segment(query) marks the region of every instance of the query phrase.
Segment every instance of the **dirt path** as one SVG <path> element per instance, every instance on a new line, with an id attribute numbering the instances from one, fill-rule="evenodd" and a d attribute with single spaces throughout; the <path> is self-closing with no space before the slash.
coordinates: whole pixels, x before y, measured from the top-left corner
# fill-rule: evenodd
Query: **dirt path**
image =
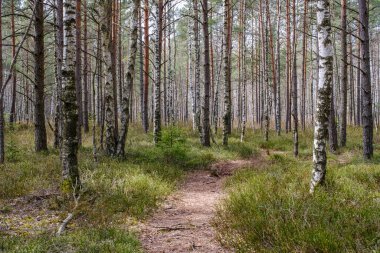
<path id="1" fill-rule="evenodd" d="M 192 252 L 216 253 L 231 252 L 221 246 L 215 238 L 215 232 L 210 222 L 214 215 L 216 205 L 224 195 L 222 188 L 224 180 L 227 176 L 231 175 L 234 170 L 255 163 L 259 158 L 249 160 L 240 160 L 223 162 L 212 165 L 211 170 L 195 171 L 188 174 L 184 182 L 176 193 L 168 198 L 160 210 L 155 214 L 148 221 L 141 225 L 140 235 L 140 239 L 146 252 L 153 253 Z"/>

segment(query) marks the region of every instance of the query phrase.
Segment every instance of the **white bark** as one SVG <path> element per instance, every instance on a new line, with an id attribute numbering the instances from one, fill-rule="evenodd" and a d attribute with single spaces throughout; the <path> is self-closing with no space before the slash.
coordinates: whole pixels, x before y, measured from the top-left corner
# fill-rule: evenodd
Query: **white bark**
<path id="1" fill-rule="evenodd" d="M 317 90 L 317 103 L 314 134 L 313 155 L 313 167 L 310 188 L 310 192 L 313 193 L 316 186 L 324 182 L 326 171 L 326 165 L 327 161 L 326 154 L 326 139 L 328 136 L 328 127 L 331 99 L 331 89 L 333 69 L 333 50 L 331 38 L 331 22 L 329 0 L 319 0 L 317 4 L 318 43 L 319 53 L 319 78 Z"/>

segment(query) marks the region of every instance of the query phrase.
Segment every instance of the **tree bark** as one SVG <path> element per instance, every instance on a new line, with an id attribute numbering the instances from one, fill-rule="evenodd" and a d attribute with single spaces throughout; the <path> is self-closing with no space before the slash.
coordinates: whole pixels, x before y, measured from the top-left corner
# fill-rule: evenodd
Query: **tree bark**
<path id="1" fill-rule="evenodd" d="M 114 91 L 115 83 L 113 72 L 112 62 L 113 51 L 114 51 L 111 31 L 112 29 L 112 0 L 100 0 L 101 11 L 102 15 L 101 29 L 102 33 L 103 58 L 104 64 L 106 68 L 105 73 L 105 94 L 104 98 L 105 114 L 105 138 L 105 151 L 106 155 L 111 156 L 116 155 L 116 140 L 117 140 L 115 132 L 116 131 L 115 112 L 115 100 Z"/>
<path id="2" fill-rule="evenodd" d="M 35 18 L 34 22 L 35 28 L 35 49 L 34 53 L 35 63 L 34 73 L 35 77 L 35 110 L 34 108 L 35 116 L 34 120 L 35 128 L 35 151 L 38 152 L 47 150 L 47 141 L 45 121 L 45 105 L 44 101 L 45 75 L 45 59 L 44 36 L 44 5 L 43 0 L 35 0 Z"/>
<path id="3" fill-rule="evenodd" d="M 12 96 L 11 109 L 9 119 L 9 121 L 11 124 L 10 126 L 12 127 L 12 123 L 14 123 L 16 119 L 16 95 L 17 91 L 16 80 L 17 82 L 16 73 L 16 69 L 13 69 L 12 80 Z M 11 23 L 12 43 L 12 55 L 13 59 L 15 57 L 16 49 L 15 37 L 15 33 L 14 6 L 14 0 L 11 0 Z"/>
<path id="4" fill-rule="evenodd" d="M 126 75 L 126 84 L 123 88 L 123 91 L 121 105 L 121 124 L 118 142 L 117 143 L 117 152 L 116 150 L 118 156 L 124 156 L 125 152 L 125 143 L 128 130 L 129 122 L 129 107 L 130 103 L 129 98 L 131 94 L 131 89 L 133 85 L 134 74 L 135 70 L 135 66 L 137 51 L 138 34 L 139 12 L 140 4 L 140 0 L 133 0 L 133 14 L 131 36 L 130 49 L 129 51 L 130 55 L 128 61 L 128 67 Z"/>
<path id="5" fill-rule="evenodd" d="M 365 0 L 359 0 L 359 17 L 360 21 L 359 28 L 360 26 L 361 49 L 361 76 L 362 98 L 362 115 L 363 137 L 363 155 L 365 159 L 371 159 L 373 156 L 373 127 L 372 104 L 371 79 L 370 64 L 369 29 L 369 17 L 367 1 Z"/>
<path id="6" fill-rule="evenodd" d="M 199 29 L 199 25 L 198 4 L 198 0 L 193 0 L 193 16 L 194 14 L 193 32 L 194 36 L 195 64 L 194 89 L 195 91 L 195 126 L 198 131 L 199 131 L 200 135 L 202 135 L 201 121 L 201 108 L 200 87 L 200 48 Z"/>
<path id="7" fill-rule="evenodd" d="M 87 133 L 89 132 L 89 96 L 88 77 L 89 79 L 88 72 L 88 55 L 87 48 L 88 50 L 87 39 L 88 34 L 87 29 L 88 31 L 87 22 L 87 0 L 81 0 L 83 1 L 84 11 L 84 31 L 83 37 L 84 57 L 83 62 L 84 60 L 83 73 L 83 109 L 82 107 L 83 114 L 82 112 L 83 117 L 82 120 L 84 132 Z"/>
<path id="8" fill-rule="evenodd" d="M 231 7 L 230 0 L 224 0 L 224 37 L 225 35 L 224 44 L 224 104 L 223 127 L 223 145 L 228 145 L 228 135 L 230 134 L 231 126 L 231 103 L 230 68 L 230 29 L 230 9 Z"/>
<path id="9" fill-rule="evenodd" d="M 161 62 L 162 40 L 162 22 L 163 14 L 162 16 L 163 10 L 163 0 L 156 0 L 156 28 L 155 34 L 156 32 L 155 39 L 155 70 L 154 93 L 154 143 L 157 144 L 161 141 Z"/>
<path id="10" fill-rule="evenodd" d="M 63 89 L 63 94 L 62 98 L 63 106 L 63 140 L 61 153 L 62 159 L 62 168 L 63 182 L 62 187 L 66 190 L 71 191 L 72 187 L 77 190 L 81 186 L 79 175 L 77 152 L 78 152 L 78 138 L 77 134 L 78 114 L 78 109 L 76 92 L 75 69 L 75 54 L 76 50 L 75 33 L 76 12 L 75 1 L 73 0 L 65 0 L 64 3 L 65 8 L 64 23 L 65 39 L 63 65 L 62 75 Z"/>
<path id="11" fill-rule="evenodd" d="M 57 71 L 56 69 L 57 77 L 56 75 L 57 89 L 57 100 L 55 116 L 54 123 L 55 121 L 54 145 L 55 148 L 60 148 L 62 140 L 62 124 L 63 120 L 62 115 L 62 75 L 63 53 L 64 42 L 63 7 L 63 0 L 57 0 L 56 5 L 57 3 L 56 20 L 56 56 L 57 64 L 56 62 Z"/>
<path id="12" fill-rule="evenodd" d="M 149 43 L 149 0 L 145 0 L 144 3 L 144 95 L 143 100 L 144 98 L 143 113 L 143 126 L 145 133 L 147 133 L 149 128 L 148 106 L 149 102 L 148 93 L 149 95 L 149 50 L 150 52 Z"/>
<path id="13" fill-rule="evenodd" d="M 341 0 L 341 48 L 342 52 L 341 83 L 341 88 L 340 92 L 341 96 L 340 113 L 340 146 L 343 147 L 346 145 L 346 138 L 347 116 L 347 79 L 348 75 L 347 70 L 347 30 L 346 32 L 347 27 L 346 4 L 346 0 Z"/>
<path id="14" fill-rule="evenodd" d="M 3 97 L 1 93 L 0 96 L 0 164 L 3 164 L 5 161 L 5 154 L 4 135 L 4 124 Z M 3 79 L 4 81 L 3 74 L 4 76 L 3 67 L 3 44 L 2 39 L 0 39 L 0 91 L 4 90 L 3 89 Z M 2 37 L 2 18 L 0 18 L 0 38 L 3 38 Z M 2 0 L 0 0 L 0 17 L 2 17 Z"/>
<path id="15" fill-rule="evenodd" d="M 293 128 L 293 152 L 294 156 L 298 157 L 298 90 L 297 69 L 297 52 L 296 31 L 296 12 L 295 14 L 296 6 L 296 0 L 294 0 L 293 3 L 293 48 L 294 46 L 293 52 L 293 56 L 292 85 L 293 85 L 292 90 L 292 106 Z"/>
<path id="16" fill-rule="evenodd" d="M 329 0 L 319 0 L 317 3 L 317 21 L 319 57 L 319 79 L 317 93 L 317 106 L 315 122 L 313 152 L 313 165 L 312 176 L 310 186 L 310 192 L 313 193 L 317 184 L 323 184 L 325 180 L 327 159 L 326 154 L 326 140 L 328 136 L 328 126 L 331 101 L 331 87 L 333 75 L 333 51 L 331 35 L 331 21 Z"/>
<path id="17" fill-rule="evenodd" d="M 208 147 L 210 146 L 210 85 L 211 81 L 210 70 L 210 45 L 209 40 L 208 17 L 208 0 L 203 0 L 203 6 L 202 4 L 203 14 L 203 26 L 204 48 L 204 73 L 205 77 L 204 90 L 204 100 L 202 116 L 203 117 L 202 124 L 202 145 Z"/>

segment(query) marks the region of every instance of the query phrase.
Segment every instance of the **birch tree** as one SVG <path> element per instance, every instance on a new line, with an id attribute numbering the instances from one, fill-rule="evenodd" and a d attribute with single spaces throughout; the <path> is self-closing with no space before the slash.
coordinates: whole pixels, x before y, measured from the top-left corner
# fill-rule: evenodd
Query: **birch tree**
<path id="1" fill-rule="evenodd" d="M 75 53 L 76 49 L 75 34 L 75 21 L 76 15 L 75 0 L 64 0 L 65 13 L 64 14 L 64 35 L 65 41 L 64 45 L 62 77 L 63 91 L 62 97 L 63 109 L 62 107 L 63 115 L 63 138 L 61 155 L 62 159 L 62 173 L 64 181 L 63 184 L 64 187 L 80 187 L 80 183 L 77 154 L 78 150 L 78 138 L 77 134 L 78 114 L 78 109 L 76 93 L 75 70 Z"/>
<path id="2" fill-rule="evenodd" d="M 317 21 L 319 57 L 319 78 L 317 90 L 317 105 L 315 119 L 313 153 L 313 165 L 312 176 L 310 186 L 310 192 L 313 193 L 317 184 L 323 184 L 325 179 L 327 159 L 326 154 L 326 140 L 328 136 L 328 126 L 331 101 L 331 89 L 333 74 L 333 51 L 331 33 L 331 24 L 330 5 L 329 0 L 319 0 L 317 3 Z"/>
<path id="3" fill-rule="evenodd" d="M 155 67 L 154 65 L 155 70 L 154 91 L 154 143 L 157 144 L 161 139 L 161 62 L 162 40 L 162 25 L 163 13 L 162 15 L 163 9 L 163 0 L 156 0 L 156 9 L 155 13 L 156 19 L 155 26 Z"/>
<path id="4" fill-rule="evenodd" d="M 131 93 L 131 89 L 133 85 L 135 69 L 135 65 L 137 52 L 138 28 L 139 16 L 140 0 L 133 0 L 133 15 L 132 24 L 130 48 L 129 53 L 130 51 L 130 56 L 128 60 L 128 67 L 126 75 L 126 84 L 123 88 L 123 91 L 121 105 L 121 125 L 118 142 L 117 143 L 117 155 L 123 156 L 125 152 L 125 146 L 126 136 L 128 131 L 129 121 L 129 105 L 130 103 L 129 98 Z"/>
<path id="5" fill-rule="evenodd" d="M 103 61 L 106 69 L 105 72 L 105 104 L 104 102 L 105 110 L 105 129 L 106 133 L 105 148 L 105 153 L 110 156 L 115 155 L 116 151 L 116 134 L 115 107 L 114 85 L 112 62 L 113 49 L 112 40 L 112 36 L 111 32 L 112 28 L 112 0 L 100 0 L 101 12 L 101 27 L 102 37 L 103 57 Z"/>

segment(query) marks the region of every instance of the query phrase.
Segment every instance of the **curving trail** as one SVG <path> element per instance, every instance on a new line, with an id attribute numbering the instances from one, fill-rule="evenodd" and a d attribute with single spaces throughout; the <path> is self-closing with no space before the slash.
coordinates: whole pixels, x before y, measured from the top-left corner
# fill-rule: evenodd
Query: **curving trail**
<path id="1" fill-rule="evenodd" d="M 140 240 L 146 253 L 165 253 L 184 252 L 223 253 L 232 252 L 231 250 L 223 248 L 216 239 L 215 232 L 210 223 L 214 216 L 215 208 L 224 195 L 223 186 L 224 179 L 231 174 L 234 170 L 257 163 L 260 158 L 255 157 L 253 160 L 240 160 L 221 162 L 213 165 L 210 170 L 201 170 L 190 172 L 177 192 L 166 200 L 163 206 L 148 220 L 140 226 Z"/>

